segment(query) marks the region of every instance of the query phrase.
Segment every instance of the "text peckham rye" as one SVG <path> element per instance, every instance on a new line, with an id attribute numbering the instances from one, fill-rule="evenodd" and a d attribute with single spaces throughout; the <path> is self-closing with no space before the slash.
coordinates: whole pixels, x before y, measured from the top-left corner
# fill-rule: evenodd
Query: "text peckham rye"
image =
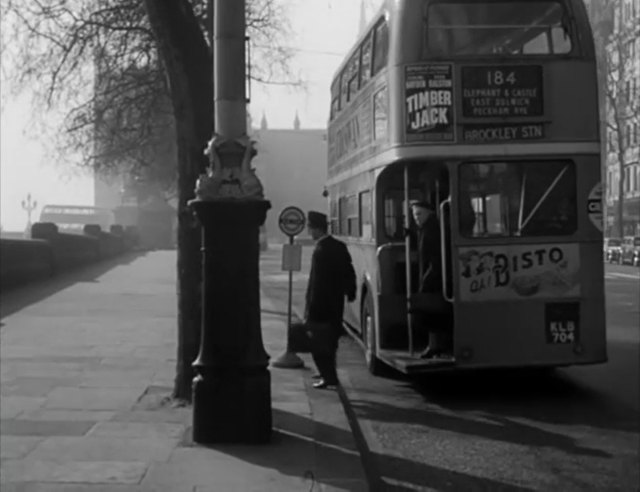
<path id="1" fill-rule="evenodd" d="M 425 90 L 418 93 L 408 96 L 406 100 L 410 124 L 412 130 L 423 130 L 432 128 L 438 125 L 448 125 L 450 118 L 450 109 L 452 105 L 452 93 L 448 90 Z"/>

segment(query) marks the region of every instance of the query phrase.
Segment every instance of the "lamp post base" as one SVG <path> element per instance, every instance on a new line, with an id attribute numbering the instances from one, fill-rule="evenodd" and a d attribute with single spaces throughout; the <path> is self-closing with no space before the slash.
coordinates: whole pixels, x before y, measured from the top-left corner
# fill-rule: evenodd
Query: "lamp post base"
<path id="1" fill-rule="evenodd" d="M 193 366 L 197 375 L 193 381 L 193 440 L 198 443 L 259 443 L 270 441 L 272 423 L 270 374 L 268 370 L 269 357 L 264 348 L 261 330 L 259 270 L 259 226 L 263 224 L 270 204 L 266 201 L 205 201 L 195 200 L 190 203 L 203 227 L 203 298 L 202 330 L 200 352 Z"/>
<path id="2" fill-rule="evenodd" d="M 193 441 L 202 444 L 225 443 L 266 443 L 270 441 L 272 431 L 271 408 L 270 373 L 265 368 L 249 373 L 221 371 L 217 373 L 212 372 L 198 375 L 193 379 Z"/>

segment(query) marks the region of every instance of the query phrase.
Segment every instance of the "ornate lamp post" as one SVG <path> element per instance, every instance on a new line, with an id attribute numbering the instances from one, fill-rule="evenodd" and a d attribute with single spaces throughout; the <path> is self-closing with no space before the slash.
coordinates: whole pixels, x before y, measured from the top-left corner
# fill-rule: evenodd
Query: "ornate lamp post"
<path id="1" fill-rule="evenodd" d="M 272 427 L 269 359 L 263 345 L 260 320 L 259 257 L 259 227 L 264 223 L 270 203 L 264 199 L 262 186 L 250 166 L 255 150 L 247 134 L 245 86 L 245 0 L 215 0 L 214 82 L 215 88 L 215 127 L 217 131 L 209 143 L 206 153 L 211 161 L 206 175 L 201 175 L 196 185 L 196 198 L 189 203 L 203 227 L 202 246 L 203 257 L 202 328 L 200 352 L 193 365 L 197 374 L 193 382 L 193 440 L 200 443 L 231 442 L 257 443 L 269 441 Z"/>
<path id="2" fill-rule="evenodd" d="M 26 230 L 26 234 L 29 234 L 32 224 L 31 215 L 32 217 L 32 212 L 36 209 L 37 205 L 37 201 L 35 200 L 32 201 L 31 193 L 28 193 L 26 199 L 27 200 L 22 200 L 21 205 L 23 209 L 27 212 L 28 218 Z"/>

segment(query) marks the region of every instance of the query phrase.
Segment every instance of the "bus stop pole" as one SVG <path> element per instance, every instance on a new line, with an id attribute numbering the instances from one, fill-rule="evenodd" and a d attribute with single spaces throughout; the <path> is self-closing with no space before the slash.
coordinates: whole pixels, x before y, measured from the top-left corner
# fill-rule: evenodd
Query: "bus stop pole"
<path id="1" fill-rule="evenodd" d="M 288 332 L 291 325 L 292 317 L 292 285 L 293 271 L 290 269 L 288 273 L 288 300 L 287 323 L 287 330 Z M 294 241 L 293 236 L 289 236 L 289 245 L 293 245 Z M 289 348 L 288 337 L 287 340 L 287 352 L 289 352 Z"/>
<path id="2" fill-rule="evenodd" d="M 277 359 L 272 362 L 272 366 L 279 368 L 288 368 L 295 369 L 304 367 L 304 362 L 296 353 L 291 352 L 289 344 L 292 318 L 292 286 L 293 270 L 289 267 L 288 278 L 288 299 L 287 322 L 287 329 L 286 346 L 285 350 Z M 289 235 L 289 245 L 294 246 L 294 236 Z"/>
<path id="3" fill-rule="evenodd" d="M 409 233 L 410 224 L 409 183 L 409 166 L 407 163 L 404 168 L 404 216 L 405 238 L 405 253 L 406 275 L 406 296 L 407 318 L 408 342 L 410 355 L 413 356 L 414 352 L 413 339 L 413 315 L 411 311 L 412 280 L 411 277 L 411 239 Z"/>

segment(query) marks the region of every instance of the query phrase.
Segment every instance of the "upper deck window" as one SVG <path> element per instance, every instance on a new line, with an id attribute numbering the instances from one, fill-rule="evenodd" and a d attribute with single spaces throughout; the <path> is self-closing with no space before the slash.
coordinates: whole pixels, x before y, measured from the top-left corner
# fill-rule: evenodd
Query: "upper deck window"
<path id="1" fill-rule="evenodd" d="M 338 77 L 333 83 L 331 87 L 331 106 L 330 119 L 333 120 L 336 116 L 341 108 L 340 103 L 340 93 L 341 95 L 340 86 L 340 77 Z"/>
<path id="2" fill-rule="evenodd" d="M 430 56 L 511 55 L 544 55 L 569 53 L 572 49 L 571 34 L 568 15 L 563 5 L 558 1 L 510 1 L 472 2 L 463 0 L 455 2 L 427 2 L 425 25 L 425 53 Z"/>
<path id="3" fill-rule="evenodd" d="M 373 51 L 373 61 L 372 72 L 375 76 L 386 64 L 388 59 L 389 35 L 387 23 L 385 19 L 382 19 L 375 27 Z"/>
<path id="4" fill-rule="evenodd" d="M 363 87 L 366 83 L 371 77 L 372 56 L 373 46 L 373 36 L 370 34 L 365 40 L 362 45 L 361 50 L 361 57 L 360 80 L 360 87 Z"/>

